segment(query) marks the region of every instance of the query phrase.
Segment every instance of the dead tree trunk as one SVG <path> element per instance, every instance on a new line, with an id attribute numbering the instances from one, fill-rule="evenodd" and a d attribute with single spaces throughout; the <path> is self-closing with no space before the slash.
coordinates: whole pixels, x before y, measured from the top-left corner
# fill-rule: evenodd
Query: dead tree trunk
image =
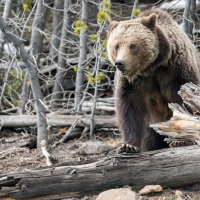
<path id="1" fill-rule="evenodd" d="M 199 116 L 195 116 L 196 113 L 200 113 L 200 86 L 192 83 L 185 83 L 187 84 L 183 85 L 178 93 L 182 98 L 184 103 L 193 111 L 193 115 L 191 114 L 180 106 L 181 105 L 175 104 L 169 104 L 169 108 L 173 111 L 173 116 L 169 121 L 152 124 L 151 127 L 155 129 L 159 134 L 169 136 L 171 141 L 175 140 L 173 139 L 180 140 L 188 140 L 192 141 L 197 144 L 200 145 L 200 138 L 199 134 L 200 126 L 200 120 Z"/>
<path id="2" fill-rule="evenodd" d="M 67 46 L 67 42 L 68 32 L 70 25 L 70 20 L 71 22 L 70 15 L 70 6 L 72 5 L 72 1 L 70 0 L 65 0 L 64 3 L 64 15 L 63 24 L 62 28 L 60 45 L 59 49 L 58 62 L 59 66 L 57 69 L 56 79 L 53 91 L 52 99 L 61 99 L 63 95 L 64 79 L 64 77 L 66 73 L 66 60 Z M 57 107 L 55 103 L 52 103 L 52 107 L 56 108 Z"/>
<path id="3" fill-rule="evenodd" d="M 89 194 L 95 194 L 107 189 L 119 187 L 126 185 L 132 186 L 136 188 L 140 188 L 149 184 L 159 184 L 165 188 L 171 188 L 176 187 L 189 186 L 200 182 L 200 162 L 199 158 L 200 152 L 200 147 L 196 146 L 188 146 L 190 147 L 168 149 L 142 153 L 113 156 L 101 159 L 96 162 L 88 164 L 75 165 L 70 163 L 66 166 L 61 166 L 42 169 L 31 170 L 10 174 L 0 175 L 0 199 L 6 198 L 23 199 L 29 200 L 38 199 L 48 199 L 65 198 L 81 196 Z"/>
<path id="4" fill-rule="evenodd" d="M 80 37 L 80 47 L 79 60 L 78 69 L 76 77 L 76 82 L 75 99 L 75 111 L 78 112 L 77 110 L 81 101 L 81 100 L 83 96 L 82 91 L 83 93 L 84 86 L 83 88 L 84 80 L 84 67 L 85 63 L 84 63 L 87 58 L 87 33 L 85 29 L 83 28 L 81 28 Z M 82 9 L 81 20 L 86 24 L 87 24 L 88 18 L 88 0 L 84 0 L 86 1 L 82 1 Z M 81 107 L 80 105 L 80 109 L 81 111 Z"/>
<path id="5" fill-rule="evenodd" d="M 35 67 L 35 63 L 32 57 L 29 56 L 26 52 L 20 40 L 14 35 L 12 33 L 8 27 L 7 26 L 4 20 L 0 16 L 0 28 L 3 33 L 12 41 L 16 49 L 19 49 L 21 59 L 23 60 L 26 65 L 30 77 L 31 85 L 35 101 L 36 110 L 37 114 L 38 134 L 38 144 L 36 145 L 40 145 L 40 142 L 43 140 L 47 140 L 47 133 L 45 113 L 44 107 L 42 101 L 42 94 L 40 88 L 39 79 L 38 81 L 37 71 Z"/>
<path id="6" fill-rule="evenodd" d="M 64 0 L 56 0 L 54 1 L 53 18 L 53 32 L 51 40 L 50 54 L 49 52 L 50 57 L 53 61 L 52 64 L 58 60 L 58 51 L 60 43 L 61 30 L 62 26 L 62 18 L 64 21 L 65 19 L 65 18 L 63 19 L 63 14 Z"/>
<path id="7" fill-rule="evenodd" d="M 8 20 L 8 18 L 10 15 L 12 7 L 12 2 L 14 1 L 10 0 L 6 0 L 4 9 L 3 18 L 5 21 L 6 23 Z M 0 32 L 0 58 L 2 57 L 3 49 L 4 42 L 5 38 L 5 36 L 3 32 Z"/>

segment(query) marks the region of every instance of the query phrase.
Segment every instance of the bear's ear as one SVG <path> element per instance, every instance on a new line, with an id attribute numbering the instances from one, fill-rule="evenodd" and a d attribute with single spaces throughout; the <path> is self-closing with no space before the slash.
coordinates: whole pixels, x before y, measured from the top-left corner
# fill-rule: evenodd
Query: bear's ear
<path id="1" fill-rule="evenodd" d="M 115 21 L 113 21 L 110 23 L 109 30 L 110 32 L 115 28 L 118 26 L 119 22 Z"/>
<path id="2" fill-rule="evenodd" d="M 141 23 L 148 28 L 152 30 L 155 28 L 156 23 L 158 16 L 156 13 L 154 13 L 150 14 L 148 17 L 144 17 L 141 19 Z"/>

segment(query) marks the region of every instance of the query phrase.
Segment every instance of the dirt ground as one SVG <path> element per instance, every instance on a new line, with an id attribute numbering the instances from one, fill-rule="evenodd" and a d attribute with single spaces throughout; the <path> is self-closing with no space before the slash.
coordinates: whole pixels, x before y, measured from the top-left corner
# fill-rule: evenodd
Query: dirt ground
<path id="1" fill-rule="evenodd" d="M 34 132 L 32 137 L 23 130 L 9 129 L 2 129 L 0 132 L 0 174 L 8 174 L 14 172 L 19 172 L 25 169 L 32 169 L 37 168 L 46 167 L 46 163 L 45 159 L 42 154 L 40 149 L 37 150 L 35 147 L 36 142 Z M 56 161 L 55 165 L 71 161 L 74 162 L 82 160 L 95 160 L 100 157 L 104 156 L 103 154 L 99 155 L 79 155 L 77 150 L 79 146 L 85 142 L 89 141 L 89 136 L 85 135 L 77 139 L 77 138 L 70 140 L 63 144 L 61 144 L 50 151 L 50 153 L 56 157 Z M 181 190 L 182 194 L 181 198 L 185 200 L 200 200 L 200 183 L 191 187 L 185 188 L 179 188 L 173 189 L 169 188 L 165 189 L 160 193 L 149 194 L 143 197 L 142 200 L 174 200 L 178 199 L 175 194 L 177 190 Z M 106 132 L 99 131 L 95 135 L 92 141 L 103 141 L 110 144 L 117 144 L 121 142 L 120 134 L 114 131 Z M 54 136 L 58 135 L 59 136 L 52 139 L 52 143 L 56 142 L 57 140 L 61 138 L 63 134 L 55 134 L 63 131 L 57 128 L 52 131 Z M 69 198 L 75 200 L 81 199 L 84 200 L 95 200 L 97 197 L 97 195 L 93 196 L 87 196 L 80 198 Z M 107 154 L 112 155 L 116 154 L 116 150 L 112 150 Z M 132 189 L 137 192 L 139 191 L 132 188 Z"/>

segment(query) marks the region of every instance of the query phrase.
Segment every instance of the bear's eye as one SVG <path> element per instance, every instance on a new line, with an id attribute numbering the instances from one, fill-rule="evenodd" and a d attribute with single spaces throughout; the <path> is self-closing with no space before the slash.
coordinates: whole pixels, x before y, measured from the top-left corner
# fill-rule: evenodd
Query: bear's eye
<path id="1" fill-rule="evenodd" d="M 130 49 L 134 49 L 136 46 L 133 44 L 131 44 L 130 47 Z"/>
<path id="2" fill-rule="evenodd" d="M 115 45 L 115 50 L 118 50 L 119 49 L 119 45 Z"/>

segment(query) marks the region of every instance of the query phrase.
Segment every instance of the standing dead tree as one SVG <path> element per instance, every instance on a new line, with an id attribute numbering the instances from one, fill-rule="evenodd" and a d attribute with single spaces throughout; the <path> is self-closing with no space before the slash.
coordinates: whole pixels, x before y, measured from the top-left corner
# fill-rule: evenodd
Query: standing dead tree
<path id="1" fill-rule="evenodd" d="M 63 14 L 64 0 L 56 0 L 54 1 L 53 16 L 53 29 L 51 41 L 50 52 L 50 58 L 51 58 L 53 62 L 58 60 L 58 51 L 60 43 L 61 32 L 63 20 L 65 20 L 65 16 L 63 19 Z"/>
<path id="2" fill-rule="evenodd" d="M 32 91 L 34 96 L 37 115 L 37 117 L 38 132 L 37 139 L 38 145 L 39 147 L 42 140 L 47 140 L 47 133 L 46 122 L 44 106 L 42 102 L 42 94 L 40 88 L 39 80 L 37 75 L 36 64 L 33 59 L 33 58 L 28 55 L 25 50 L 22 43 L 19 38 L 12 34 L 11 30 L 8 28 L 5 22 L 1 16 L 0 19 L 0 28 L 3 33 L 9 38 L 17 50 L 19 50 L 20 56 L 27 68 L 27 72 L 28 71 L 31 83 Z"/>
<path id="3" fill-rule="evenodd" d="M 65 0 L 64 3 L 64 13 L 63 24 L 62 28 L 60 45 L 59 50 L 58 64 L 56 77 L 55 84 L 53 89 L 53 93 L 52 100 L 61 99 L 61 98 L 63 94 L 64 80 L 64 76 L 66 73 L 66 56 L 67 50 L 66 45 L 67 47 L 67 42 L 68 32 L 70 24 L 70 6 L 72 5 L 72 1 L 70 0 Z M 55 108 L 55 105 L 54 106 Z"/>
<path id="4" fill-rule="evenodd" d="M 185 32 L 186 33 L 191 36 L 192 36 L 193 32 L 194 24 L 194 16 L 196 15 L 194 15 L 196 8 L 196 0 L 187 0 L 186 3 L 183 15 L 183 28 Z"/>
<path id="5" fill-rule="evenodd" d="M 11 10 L 12 6 L 12 0 L 6 0 L 4 9 L 3 18 L 7 23 L 8 19 L 8 18 L 10 15 Z M 5 40 L 5 36 L 3 32 L 0 32 L 0 58 L 2 57 L 2 53 L 4 48 L 3 48 Z M 0 87 L 1 94 L 0 101 L 0 109 L 1 111 L 3 106 L 2 103 L 2 99 L 1 97 L 3 96 L 5 87 L 2 88 L 4 88 L 2 91 Z"/>
<path id="6" fill-rule="evenodd" d="M 44 28 L 45 24 L 45 20 L 48 9 L 45 5 L 46 3 L 47 5 L 51 3 L 51 0 L 45 0 L 43 1 L 37 1 L 37 6 L 36 13 L 34 19 L 32 28 L 31 43 L 31 53 L 33 57 L 36 61 L 36 66 L 40 65 L 39 64 L 39 60 L 42 48 L 42 45 L 43 37 L 41 32 Z M 40 88 L 40 86 L 38 86 L 37 90 L 41 95 L 41 96 L 38 102 L 38 106 L 40 106 L 40 108 L 41 112 L 37 113 L 40 115 L 40 120 L 38 120 L 38 128 L 37 143 L 37 147 L 40 147 L 41 143 L 44 139 L 46 142 L 48 138 L 47 137 L 48 134 L 47 129 L 46 116 L 43 103 L 42 102 L 42 95 L 41 91 L 39 92 Z M 30 77 L 30 72 L 29 75 Z"/>
<path id="7" fill-rule="evenodd" d="M 6 0 L 4 9 L 3 18 L 6 22 L 8 21 L 8 17 L 9 17 L 11 12 L 12 4 L 13 1 L 11 0 Z M 3 32 L 1 32 L 0 35 L 0 58 L 2 57 L 3 47 L 5 36 Z"/>
<path id="8" fill-rule="evenodd" d="M 83 0 L 82 3 L 82 9 L 81 20 L 84 24 L 81 29 L 80 32 L 80 50 L 79 57 L 78 70 L 76 76 L 76 82 L 75 99 L 75 110 L 77 113 L 77 109 L 80 103 L 83 96 L 83 92 L 84 86 L 83 87 L 84 81 L 84 72 L 85 62 L 87 58 L 87 24 L 86 26 L 88 19 L 88 0 Z M 81 109 L 81 104 L 80 106 L 80 111 Z"/>

